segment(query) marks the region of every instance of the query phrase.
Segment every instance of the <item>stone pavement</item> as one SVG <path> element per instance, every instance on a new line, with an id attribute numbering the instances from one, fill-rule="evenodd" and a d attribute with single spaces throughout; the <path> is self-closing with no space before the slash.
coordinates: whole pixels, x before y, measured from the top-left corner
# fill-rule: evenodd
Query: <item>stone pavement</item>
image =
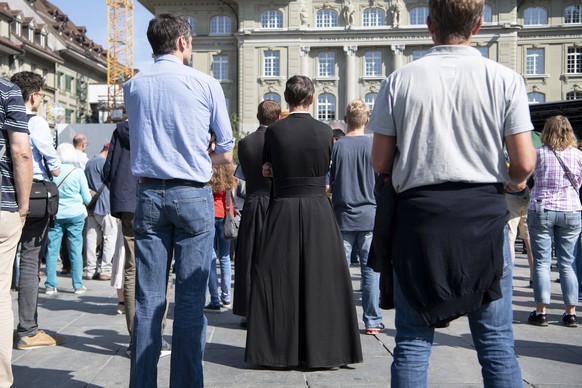
<path id="1" fill-rule="evenodd" d="M 28 350 L 13 350 L 14 387 L 128 387 L 129 361 L 125 354 L 128 339 L 124 316 L 115 314 L 116 294 L 107 281 L 86 281 L 87 293 L 79 296 L 72 293 L 69 277 L 59 277 L 60 293 L 51 297 L 41 294 L 39 300 L 39 320 L 41 330 L 66 336 L 62 346 Z M 245 331 L 239 327 L 240 318 L 225 309 L 220 313 L 207 313 L 209 322 L 204 367 L 206 387 L 371 387 L 388 387 L 390 379 L 390 367 L 394 342 L 394 311 L 384 311 L 385 331 L 376 336 L 361 335 L 364 362 L 345 369 L 326 371 L 284 371 L 264 370 L 244 362 Z M 559 284 L 552 283 L 552 305 L 548 312 L 549 327 L 536 327 L 527 324 L 527 317 L 534 307 L 532 289 L 527 288 L 528 278 L 527 262 L 524 255 L 518 254 L 514 276 L 514 325 L 516 349 L 522 369 L 525 387 L 582 387 L 582 325 L 576 328 L 567 328 L 561 325 L 563 309 Z M 482 385 L 479 366 L 468 327 L 467 319 L 463 317 L 451 323 L 449 328 L 437 330 L 429 372 L 429 386 L 434 387 L 478 387 Z M 158 370 L 159 387 L 168 387 L 170 356 L 159 359 Z M 359 289 L 359 269 L 351 268 L 354 289 Z M 170 309 L 166 340 L 171 340 L 172 305 Z M 17 317 L 17 293 L 12 292 L 14 310 Z M 354 295 L 359 306 L 361 296 L 357 291 Z M 552 280 L 558 277 L 553 268 Z M 361 309 L 358 305 L 358 315 L 361 320 Z M 321 322 L 323 326 L 334 322 Z"/>

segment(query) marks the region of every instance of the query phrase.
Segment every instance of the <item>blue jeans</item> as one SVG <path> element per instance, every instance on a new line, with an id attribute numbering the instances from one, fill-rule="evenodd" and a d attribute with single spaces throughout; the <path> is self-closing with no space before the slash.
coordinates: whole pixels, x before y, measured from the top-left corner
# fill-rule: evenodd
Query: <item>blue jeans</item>
<path id="1" fill-rule="evenodd" d="M 482 369 L 482 374 L 485 387 L 501 387 L 506 388 L 523 387 L 521 372 L 514 350 L 514 339 L 512 329 L 512 265 L 507 232 L 507 227 L 505 231 L 504 254 L 504 267 L 501 282 L 502 298 L 482 306 L 474 312 L 467 314 L 474 343 Z M 394 352 L 394 360 L 391 367 L 391 383 L 392 387 L 420 388 L 427 387 L 427 373 L 434 335 L 434 329 L 426 326 L 420 315 L 410 306 L 402 292 L 396 276 L 394 276 L 395 288 L 394 298 L 396 309 L 395 323 L 396 327 L 396 346 Z"/>
<path id="2" fill-rule="evenodd" d="M 537 303 L 550 304 L 551 294 L 551 283 L 550 279 L 552 252 L 552 239 L 553 237 L 559 270 L 562 293 L 565 305 L 574 306 L 578 305 L 578 292 L 579 288 L 575 264 L 578 248 L 578 240 L 581 228 L 580 212 L 566 212 L 545 210 L 538 212 L 529 210 L 527 220 L 534 263 L 533 279 L 534 293 L 534 298 Z"/>
<path id="3" fill-rule="evenodd" d="M 375 272 L 367 266 L 368 256 L 370 249 L 373 235 L 372 231 L 341 231 L 348 267 L 350 266 L 352 250 L 354 246 L 359 247 L 360 264 L 362 297 L 363 319 L 366 328 L 371 328 L 378 327 L 382 320 L 382 315 L 379 305 L 379 284 L 380 274 Z"/>
<path id="4" fill-rule="evenodd" d="M 214 248 L 212 251 L 212 259 L 209 280 L 210 304 L 214 306 L 220 305 L 221 301 L 229 303 L 231 298 L 230 294 L 231 288 L 231 272 L 230 249 L 230 241 L 224 238 L 224 218 L 215 218 L 215 227 Z M 218 292 L 218 282 L 216 264 L 217 254 L 220 262 L 221 278 L 220 287 L 221 291 L 220 298 Z"/>
<path id="5" fill-rule="evenodd" d="M 83 287 L 82 274 L 83 276 L 83 257 L 82 253 L 83 247 L 83 229 L 85 222 L 85 215 L 80 215 L 76 217 L 61 219 L 56 219 L 53 226 L 49 228 L 48 236 L 49 242 L 46 255 L 46 276 L 45 287 L 57 288 L 57 262 L 64 231 L 68 232 L 67 233 L 69 257 L 71 265 L 72 283 L 74 289 L 79 289 Z"/>
<path id="6" fill-rule="evenodd" d="M 203 314 L 212 250 L 214 209 L 212 193 L 208 186 L 202 187 L 168 184 L 140 184 L 133 228 L 135 240 L 136 277 L 135 300 L 135 314 L 132 343 L 130 387 L 136 388 L 157 387 L 157 363 L 161 348 L 161 331 L 165 308 L 168 276 L 172 259 L 176 271 L 175 300 L 170 378 L 170 387 L 203 387 L 203 370 L 202 366 L 207 320 Z"/>

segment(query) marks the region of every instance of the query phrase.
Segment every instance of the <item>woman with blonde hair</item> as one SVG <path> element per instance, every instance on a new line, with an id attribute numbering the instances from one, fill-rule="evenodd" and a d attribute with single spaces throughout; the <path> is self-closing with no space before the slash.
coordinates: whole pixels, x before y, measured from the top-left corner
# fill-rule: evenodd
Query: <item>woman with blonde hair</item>
<path id="1" fill-rule="evenodd" d="M 578 300 L 578 283 L 575 268 L 575 260 L 578 248 L 577 243 L 581 228 L 580 212 L 582 207 L 579 197 L 579 188 L 582 181 L 582 152 L 577 149 L 577 141 L 569 120 L 563 116 L 554 116 L 547 120 L 541 135 L 542 146 L 537 151 L 537 160 L 533 175 L 534 183 L 528 208 L 528 216 L 527 220 L 534 263 L 533 283 L 536 308 L 527 319 L 532 325 L 547 326 L 546 307 L 550 304 L 551 290 L 550 278 L 552 254 L 552 238 L 553 236 L 559 270 L 562 293 L 566 310 L 561 321 L 568 327 L 577 327 L 575 311 Z"/>
<path id="2" fill-rule="evenodd" d="M 209 183 L 212 189 L 214 200 L 215 226 L 215 234 L 210 273 L 208 286 L 211 298 L 209 303 L 205 308 L 206 310 L 219 312 L 222 306 L 229 306 L 231 303 L 231 274 L 230 251 L 230 240 L 225 239 L 224 232 L 224 222 L 227 210 L 234 215 L 234 201 L 232 192 L 236 187 L 238 183 L 238 179 L 234 176 L 234 165 L 230 163 L 222 165 L 213 165 L 213 173 Z M 218 290 L 218 280 L 216 264 L 217 256 L 219 261 L 221 275 L 220 290 L 220 296 Z M 226 206 L 227 196 L 229 196 L 230 206 Z"/>

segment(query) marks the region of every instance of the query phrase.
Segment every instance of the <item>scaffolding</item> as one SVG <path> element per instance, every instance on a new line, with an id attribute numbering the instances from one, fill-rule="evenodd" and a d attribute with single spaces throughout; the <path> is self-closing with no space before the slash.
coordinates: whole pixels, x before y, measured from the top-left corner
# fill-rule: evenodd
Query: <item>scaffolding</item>
<path id="1" fill-rule="evenodd" d="M 123 93 L 122 87 L 124 83 L 133 76 L 134 43 L 133 32 L 133 17 L 134 9 L 133 0 L 106 0 L 107 8 L 107 25 L 108 43 L 107 66 L 107 110 L 109 114 L 109 121 L 120 119 L 123 115 L 124 110 Z"/>

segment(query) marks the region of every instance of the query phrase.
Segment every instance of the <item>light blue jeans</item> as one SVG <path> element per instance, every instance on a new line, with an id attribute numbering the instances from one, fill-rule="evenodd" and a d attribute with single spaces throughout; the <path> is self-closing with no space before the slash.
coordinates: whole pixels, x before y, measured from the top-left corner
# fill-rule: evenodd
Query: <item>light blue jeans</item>
<path id="1" fill-rule="evenodd" d="M 230 302 L 231 280 L 230 244 L 230 240 L 224 239 L 224 218 L 215 218 L 215 227 L 214 248 L 212 252 L 212 260 L 210 269 L 209 284 L 209 290 L 211 298 L 210 304 L 214 306 L 220 305 L 221 301 Z M 216 264 L 217 254 L 219 259 L 221 273 L 220 290 L 221 288 L 220 298 L 218 291 L 218 281 Z"/>
<path id="2" fill-rule="evenodd" d="M 76 217 L 61 219 L 56 219 L 53 226 L 49 228 L 48 236 L 49 242 L 46 255 L 46 276 L 45 287 L 57 288 L 57 262 L 63 236 L 65 229 L 67 233 L 69 258 L 71 264 L 72 284 L 74 289 L 79 289 L 83 287 L 82 274 L 83 276 L 83 257 L 82 253 L 83 247 L 83 230 L 85 222 L 85 215 L 80 215 Z"/>
<path id="3" fill-rule="evenodd" d="M 552 237 L 554 242 L 560 277 L 560 284 L 565 305 L 574 306 L 578 305 L 578 296 L 579 286 L 576 271 L 576 259 L 578 248 L 577 244 L 581 229 L 581 221 L 580 212 L 568 212 L 544 210 L 538 212 L 529 210 L 527 220 L 534 263 L 533 279 L 534 293 L 534 298 L 537 303 L 550 304 L 551 294 L 551 283 L 550 278 L 552 254 Z"/>
<path id="4" fill-rule="evenodd" d="M 502 298 L 487 304 L 467 315 L 474 344 L 482 370 L 482 375 L 485 387 L 512 388 L 519 388 L 523 387 L 521 372 L 514 350 L 514 339 L 512 329 L 512 265 L 506 226 L 505 232 L 504 253 L 504 267 L 501 282 Z M 396 310 L 396 346 L 394 352 L 394 360 L 391 367 L 391 386 L 401 388 L 423 388 L 428 386 L 427 381 L 428 377 L 427 373 L 434 335 L 434 328 L 427 327 L 422 318 L 407 301 L 402 292 L 395 275 L 395 293 L 394 298 Z"/>
<path id="5" fill-rule="evenodd" d="M 214 209 L 212 193 L 208 186 L 203 187 L 169 184 L 140 184 L 133 228 L 135 239 L 136 277 L 135 304 L 135 316 L 132 340 L 130 387 L 137 388 L 157 387 L 157 364 L 161 348 L 161 328 L 165 309 L 168 276 L 171 262 L 174 257 L 176 271 L 174 316 L 170 378 L 170 387 L 203 387 L 203 370 L 202 365 L 207 321 L 203 313 L 211 259 L 212 242 L 214 234 Z"/>
<path id="6" fill-rule="evenodd" d="M 375 272 L 367 266 L 368 257 L 371 246 L 373 235 L 372 231 L 341 231 L 348 267 L 350 266 L 352 250 L 355 246 L 359 248 L 361 279 L 363 318 L 363 320 L 366 328 L 374 328 L 379 326 L 382 320 L 382 314 L 379 305 L 379 284 L 380 274 Z"/>

